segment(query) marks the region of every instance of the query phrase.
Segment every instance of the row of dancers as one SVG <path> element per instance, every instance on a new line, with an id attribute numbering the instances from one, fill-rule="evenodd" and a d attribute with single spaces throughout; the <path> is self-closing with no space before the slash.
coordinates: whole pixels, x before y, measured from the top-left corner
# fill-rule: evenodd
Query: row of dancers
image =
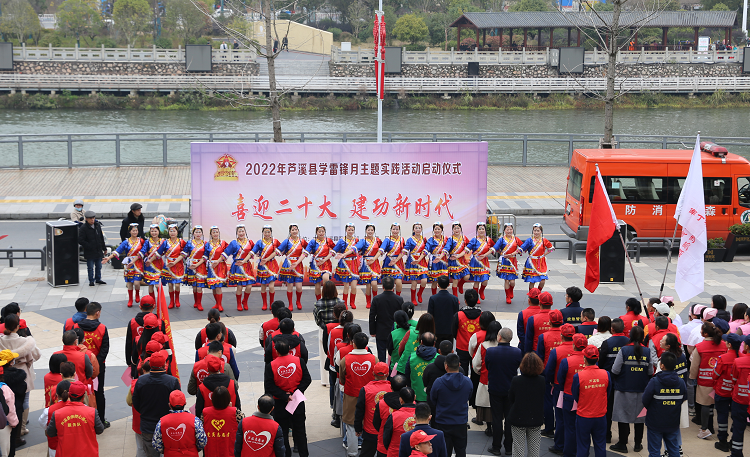
<path id="1" fill-rule="evenodd" d="M 473 282 L 482 301 L 490 275 L 489 256 L 498 256 L 496 275 L 504 281 L 506 303 L 511 304 L 515 282 L 519 275 L 517 258 L 525 252 L 529 254 L 520 276 L 532 288 L 542 289 L 548 277 L 546 255 L 555 250 L 552 243 L 544 237 L 541 224 L 533 224 L 531 237 L 523 241 L 516 235 L 513 223 L 504 224 L 502 236 L 495 241 L 488 237 L 486 222 L 476 223 L 475 238 L 465 237 L 460 221 L 451 222 L 451 236 L 444 235 L 444 224 L 438 221 L 432 224 L 432 237 L 425 236 L 421 222 L 413 224 L 410 238 L 402 238 L 400 224 L 392 223 L 388 237 L 382 240 L 375 235 L 375 226 L 367 223 L 363 239 L 355 237 L 355 224 L 347 223 L 344 237 L 335 242 L 328 237 L 324 225 L 316 226 L 314 238 L 308 242 L 300 236 L 299 226 L 289 225 L 288 237 L 281 242 L 273 236 L 273 227 L 266 225 L 262 228 L 262 238 L 255 242 L 248 238 L 244 224 L 236 225 L 235 240 L 229 242 L 223 241 L 218 226 L 211 226 L 205 240 L 203 226 L 195 225 L 188 241 L 178 238 L 177 225 L 169 225 L 167 239 L 159 239 L 159 225 L 150 225 L 148 238 L 138 238 L 138 224 L 130 224 L 129 237 L 101 262 L 108 263 L 114 256 L 122 260 L 128 293 L 128 307 L 140 301 L 140 285 L 148 285 L 150 296 L 159 283 L 169 287 L 169 308 L 180 307 L 180 283 L 193 287 L 194 307 L 202 311 L 202 289 L 211 289 L 215 299 L 214 307 L 223 312 L 222 288 L 235 288 L 237 311 L 248 310 L 248 301 L 253 285 L 259 285 L 264 312 L 275 299 L 275 284 L 278 280 L 286 285 L 289 310 L 293 310 L 293 299 L 296 291 L 296 308 L 301 310 L 302 285 L 306 274 L 310 283 L 314 284 L 316 299 L 321 299 L 321 285 L 330 279 L 343 283 L 343 301 L 354 309 L 358 285 L 363 285 L 368 309 L 382 277 L 391 276 L 395 281 L 397 294 L 401 294 L 404 281 L 410 283 L 412 303 L 423 303 L 422 295 L 429 281 L 433 296 L 437 290 L 437 278 L 446 275 L 452 280 L 452 293 L 457 296 L 462 293 L 465 282 Z"/>

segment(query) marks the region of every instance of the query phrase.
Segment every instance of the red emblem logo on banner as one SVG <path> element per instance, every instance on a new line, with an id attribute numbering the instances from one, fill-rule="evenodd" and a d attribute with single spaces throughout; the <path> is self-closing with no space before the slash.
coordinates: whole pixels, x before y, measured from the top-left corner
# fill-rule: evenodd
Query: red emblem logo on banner
<path id="1" fill-rule="evenodd" d="M 236 159 L 232 156 L 228 154 L 224 154 L 215 162 L 217 166 L 217 170 L 214 176 L 215 180 L 230 181 L 237 181 L 239 178 L 236 169 L 237 163 Z"/>

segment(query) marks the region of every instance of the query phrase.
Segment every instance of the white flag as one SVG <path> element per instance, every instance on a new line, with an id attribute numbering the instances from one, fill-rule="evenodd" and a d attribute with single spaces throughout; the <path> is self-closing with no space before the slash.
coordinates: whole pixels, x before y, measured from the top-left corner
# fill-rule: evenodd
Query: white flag
<path id="1" fill-rule="evenodd" d="M 675 282 L 675 289 L 681 301 L 685 302 L 704 291 L 704 254 L 707 249 L 707 238 L 704 194 L 700 145 L 700 138 L 698 134 L 690 166 L 689 171 L 678 201 L 674 217 L 682 228 Z"/>

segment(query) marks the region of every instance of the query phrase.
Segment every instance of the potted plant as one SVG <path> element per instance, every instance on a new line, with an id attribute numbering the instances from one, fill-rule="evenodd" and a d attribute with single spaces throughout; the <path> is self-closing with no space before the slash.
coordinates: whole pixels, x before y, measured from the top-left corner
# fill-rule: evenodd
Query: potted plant
<path id="1" fill-rule="evenodd" d="M 729 233 L 726 240 L 725 246 L 727 250 L 724 261 L 731 263 L 739 245 L 746 244 L 750 244 L 750 223 L 746 224 L 734 224 L 729 227 Z"/>
<path id="2" fill-rule="evenodd" d="M 719 262 L 723 261 L 726 251 L 724 239 L 720 237 L 709 239 L 707 241 L 707 249 L 704 255 L 704 262 Z"/>

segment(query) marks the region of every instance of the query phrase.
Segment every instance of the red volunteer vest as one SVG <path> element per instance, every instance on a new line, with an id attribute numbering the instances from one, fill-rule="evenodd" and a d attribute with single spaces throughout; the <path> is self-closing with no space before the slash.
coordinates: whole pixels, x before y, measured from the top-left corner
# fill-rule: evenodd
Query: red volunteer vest
<path id="1" fill-rule="evenodd" d="M 273 420 L 252 415 L 243 419 L 242 423 L 243 437 L 241 457 L 274 457 L 274 443 L 279 425 Z M 227 455 L 233 456 L 233 452 Z"/>
<path id="2" fill-rule="evenodd" d="M 555 348 L 556 354 L 556 365 L 554 373 L 554 384 L 558 385 L 557 377 L 562 360 L 570 356 L 574 352 L 573 341 L 568 341 L 566 342 L 562 342 L 559 346 Z"/>
<path id="3" fill-rule="evenodd" d="M 558 346 L 562 343 L 562 339 L 560 327 L 553 327 L 543 334 L 544 350 L 545 348 L 544 358 L 543 363 L 544 361 L 545 367 L 549 358 L 551 350 Z M 537 340 L 538 343 L 538 337 Z"/>
<path id="4" fill-rule="evenodd" d="M 387 457 L 397 457 L 399 454 L 401 435 L 409 431 L 413 430 L 416 424 L 415 413 L 415 408 L 402 408 L 393 412 L 392 415 L 393 431 L 389 447 L 388 448 Z"/>
<path id="5" fill-rule="evenodd" d="M 140 413 L 134 409 L 131 405 L 132 413 L 132 425 L 133 431 L 137 434 L 141 435 L 140 426 Z M 132 396 L 137 379 L 133 379 L 131 383 L 130 390 L 131 396 Z"/>
<path id="6" fill-rule="evenodd" d="M 472 335 L 479 330 L 479 316 L 475 319 L 468 319 L 464 311 L 458 311 L 458 329 L 456 339 L 456 350 L 468 351 L 469 341 Z"/>
<path id="7" fill-rule="evenodd" d="M 62 380 L 62 375 L 58 373 L 56 374 L 50 372 L 45 375 L 43 379 L 44 383 L 45 406 L 48 407 L 57 402 L 56 395 L 56 387 L 58 383 Z"/>
<path id="8" fill-rule="evenodd" d="M 68 318 L 65 323 L 64 331 L 68 331 L 73 329 L 76 328 L 77 324 L 74 322 L 72 318 Z"/>
<path id="9" fill-rule="evenodd" d="M 655 323 L 650 323 L 646 328 L 646 334 L 649 338 L 653 339 L 658 332 L 666 332 L 675 334 L 680 340 L 680 335 L 679 330 L 676 325 L 673 324 L 669 318 L 670 322 L 666 330 L 664 329 L 657 329 Z"/>
<path id="10" fill-rule="evenodd" d="M 352 344 L 344 343 L 343 341 L 336 344 L 336 349 L 334 350 L 339 352 L 339 362 L 354 349 Z M 339 366 L 335 366 L 336 370 L 337 380 L 339 377 Z M 334 353 L 334 359 L 335 357 L 335 351 Z"/>
<path id="11" fill-rule="evenodd" d="M 169 413 L 161 418 L 161 433 L 164 451 L 164 457 L 170 457 L 185 456 L 198 457 L 199 455 L 196 445 L 194 415 L 188 412 L 180 412 L 178 413 Z"/>
<path id="12" fill-rule="evenodd" d="M 567 358 L 568 368 L 566 375 L 565 382 L 563 388 L 564 393 L 572 396 L 572 388 L 573 380 L 574 376 L 582 370 L 585 366 L 585 361 L 582 352 L 578 351 L 572 354 Z"/>
<path id="13" fill-rule="evenodd" d="M 102 341 L 106 328 L 101 322 L 94 331 L 84 331 L 84 339 L 83 344 L 97 357 L 101 349 Z"/>
<path id="14" fill-rule="evenodd" d="M 486 336 L 486 330 L 479 330 L 473 335 L 476 335 L 476 345 L 474 349 L 473 353 L 470 354 L 472 358 L 473 358 L 479 348 L 485 340 Z"/>
<path id="15" fill-rule="evenodd" d="M 392 410 L 386 403 L 384 400 L 380 400 L 378 404 L 379 413 L 381 421 L 381 425 L 378 434 L 377 447 L 377 451 L 382 454 L 387 454 L 388 450 L 385 447 L 383 441 L 385 424 L 389 416 L 396 410 Z"/>
<path id="16" fill-rule="evenodd" d="M 275 384 L 284 391 L 291 394 L 296 390 L 303 377 L 301 362 L 299 358 L 291 355 L 287 355 L 285 356 L 280 356 L 271 362 Z"/>
<path id="17" fill-rule="evenodd" d="M 266 341 L 271 334 L 278 329 L 279 323 L 278 318 L 274 318 L 268 321 L 267 321 L 262 324 L 263 344 L 264 346 Z"/>
<path id="18" fill-rule="evenodd" d="M 551 329 L 551 326 L 549 318 L 549 314 L 550 310 L 546 309 L 542 310 L 535 314 L 535 319 L 533 323 L 533 331 L 534 329 L 532 344 L 532 348 L 535 352 L 537 349 L 537 345 L 539 336 L 545 333 Z"/>
<path id="19" fill-rule="evenodd" d="M 58 402 L 53 404 L 49 407 L 47 421 L 48 426 L 50 419 L 55 412 L 65 406 L 69 406 L 69 402 Z M 59 440 L 57 436 L 53 437 L 47 437 L 48 447 L 53 450 L 56 450 L 59 442 Z"/>
<path id="20" fill-rule="evenodd" d="M 200 330 L 200 338 L 203 345 L 207 345 L 210 341 L 207 337 L 205 327 Z M 226 328 L 227 336 L 229 333 L 229 329 L 225 327 Z"/>
<path id="21" fill-rule="evenodd" d="M 344 393 L 349 396 L 354 397 L 358 397 L 361 388 L 373 381 L 374 377 L 373 369 L 378 360 L 375 356 L 369 353 L 365 354 L 356 354 L 348 353 L 345 358 L 346 372 L 346 378 L 344 388 Z"/>
<path id="22" fill-rule="evenodd" d="M 714 376 L 716 377 L 714 385 L 715 395 L 727 398 L 727 397 L 731 397 L 734 383 L 732 376 L 732 367 L 737 355 L 733 349 L 720 356 L 716 365 Z"/>
<path id="23" fill-rule="evenodd" d="M 205 457 L 225 457 L 234 455 L 234 447 L 238 425 L 236 417 L 236 408 L 231 406 L 219 411 L 213 407 L 204 408 L 202 413 L 204 430 L 207 437 L 207 444 L 203 451 Z"/>
<path id="24" fill-rule="evenodd" d="M 95 431 L 95 420 L 96 410 L 79 402 L 66 402 L 64 406 L 55 412 L 55 424 L 58 436 L 57 453 L 58 457 L 71 457 L 79 455 L 90 456 L 99 456 L 98 444 Z"/>
<path id="25" fill-rule="evenodd" d="M 598 418 L 606 415 L 607 408 L 608 375 L 606 370 L 599 368 L 595 365 L 585 367 L 578 373 L 579 381 L 579 395 L 577 411 L 577 415 L 586 418 Z"/>
<path id="26" fill-rule="evenodd" d="M 488 385 L 488 372 L 485 365 L 486 348 L 483 346 L 479 346 L 481 353 L 481 362 L 480 377 L 479 382 L 484 385 Z"/>
<path id="27" fill-rule="evenodd" d="M 213 406 L 212 401 L 212 393 L 202 382 L 199 386 L 199 390 L 204 400 L 204 408 L 208 407 Z M 227 388 L 229 392 L 230 396 L 230 406 L 233 406 L 236 402 L 236 398 L 235 381 L 230 378 L 229 384 Z"/>
<path id="28" fill-rule="evenodd" d="M 732 371 L 732 377 L 735 381 L 732 393 L 732 400 L 743 405 L 748 405 L 750 402 L 750 356 L 736 358 L 733 364 Z"/>
<path id="29" fill-rule="evenodd" d="M 289 350 L 289 355 L 295 356 L 296 357 L 300 357 L 301 355 L 300 346 L 295 346 L 297 347 L 290 347 Z M 275 348 L 275 346 L 272 342 L 271 347 L 272 359 L 276 360 L 279 356 Z M 271 334 L 271 340 L 272 340 L 275 335 Z M 293 334 L 297 334 L 297 336 L 300 336 L 296 333 L 298 332 L 293 332 Z"/>
<path id="30" fill-rule="evenodd" d="M 644 330 L 645 330 L 649 323 L 649 318 L 639 315 L 635 315 L 631 310 L 624 315 L 620 316 L 620 319 L 622 319 L 624 324 L 624 331 L 625 335 L 629 335 L 629 333 L 633 326 L 634 322 L 640 320 L 642 323 Z"/>
<path id="31" fill-rule="evenodd" d="M 376 405 L 381 401 L 384 394 L 391 391 L 390 382 L 386 380 L 375 380 L 364 386 L 365 402 L 365 413 L 363 423 L 363 428 L 365 432 L 375 436 L 379 432 L 374 427 L 373 422 Z"/>
<path id="32" fill-rule="evenodd" d="M 143 325 L 138 323 L 135 318 L 132 318 L 130 322 L 131 332 L 132 338 L 133 336 L 133 341 L 137 341 L 141 335 L 143 331 Z M 158 319 L 157 328 L 161 329 L 162 323 L 161 319 Z"/>
<path id="33" fill-rule="evenodd" d="M 525 330 L 528 323 L 528 319 L 532 316 L 533 316 L 539 313 L 541 309 L 539 305 L 535 306 L 531 305 L 532 306 L 529 306 L 520 313 L 522 313 L 523 325 L 524 330 Z"/>
<path id="34" fill-rule="evenodd" d="M 201 385 L 206 376 L 210 375 L 207 368 L 207 362 L 205 357 L 194 364 L 193 370 L 193 374 L 197 381 L 199 386 Z M 225 367 L 222 363 L 220 370 L 221 373 L 224 373 Z"/>
<path id="35" fill-rule="evenodd" d="M 86 355 L 79 350 L 78 346 L 69 345 L 71 346 L 63 346 L 63 350 L 55 352 L 55 354 L 60 353 L 64 354 L 67 358 L 67 362 L 73 362 L 76 368 L 76 372 L 79 381 L 86 383 L 87 379 L 85 372 L 85 359 Z"/>
<path id="36" fill-rule="evenodd" d="M 228 363 L 231 357 L 232 347 L 227 343 L 222 342 L 223 348 L 222 355 L 222 359 L 224 363 Z M 205 359 L 208 354 L 208 344 L 206 344 L 197 351 L 198 355 L 199 361 Z"/>
<path id="37" fill-rule="evenodd" d="M 343 327 L 341 327 L 335 323 L 327 324 L 328 334 L 328 355 L 331 365 L 333 365 L 333 360 L 335 353 L 336 345 L 342 341 L 343 337 Z"/>
<path id="38" fill-rule="evenodd" d="M 727 352 L 726 346 L 723 342 L 715 346 L 712 341 L 704 341 L 695 345 L 695 350 L 697 350 L 701 358 L 697 382 L 698 385 L 712 387 L 714 386 L 714 378 L 713 380 L 714 369 L 718 361 L 719 357 Z"/>

